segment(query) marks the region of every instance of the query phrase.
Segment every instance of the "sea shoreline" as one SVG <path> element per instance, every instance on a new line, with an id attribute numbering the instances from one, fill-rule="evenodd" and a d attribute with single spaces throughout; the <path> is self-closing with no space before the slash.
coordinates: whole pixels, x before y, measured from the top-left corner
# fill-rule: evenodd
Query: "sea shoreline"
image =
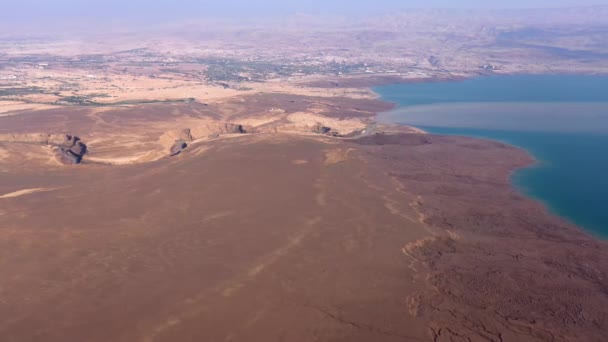
<path id="1" fill-rule="evenodd" d="M 399 103 L 386 100 L 376 89 L 380 85 L 376 85 L 368 89 L 378 96 L 376 99 L 390 103 L 395 107 L 387 111 L 381 111 L 375 114 L 374 120 L 379 123 L 406 127 L 416 133 L 432 135 L 463 137 L 484 141 L 497 142 L 524 152 L 532 161 L 527 164 L 510 170 L 508 177 L 512 189 L 523 196 L 542 205 L 544 209 L 547 213 L 558 217 L 566 224 L 576 226 L 580 231 L 594 239 L 604 240 L 608 239 L 608 235 L 604 234 L 590 227 L 586 228 L 583 224 L 577 223 L 575 219 L 559 211 L 550 200 L 541 196 L 534 195 L 528 187 L 520 183 L 516 180 L 517 174 L 531 168 L 542 168 L 545 161 L 542 160 L 529 149 L 525 147 L 509 141 L 487 137 L 455 133 L 451 134 L 434 133 L 427 129 L 390 120 L 385 116 L 389 113 L 403 107 Z M 479 75 L 468 78 L 460 79 L 450 79 L 438 80 L 441 82 L 454 82 L 471 79 L 476 77 L 517 76 L 516 74 L 501 74 L 497 75 Z M 414 82 L 400 82 L 386 85 L 410 84 Z M 429 79 L 427 83 L 431 83 L 436 82 L 436 79 Z M 541 75 L 554 75 L 552 74 L 538 74 Z M 424 83 L 416 81 L 415 83 Z"/>
<path id="2" fill-rule="evenodd" d="M 576 317 L 575 308 L 582 307 L 585 312 L 596 311 L 595 303 L 582 298 L 598 298 L 597 288 L 588 285 L 596 282 L 604 267 L 598 260 L 604 257 L 603 247 L 606 242 L 592 236 L 585 230 L 548 211 L 544 204 L 520 192 L 512 183 L 509 175 L 514 171 L 535 163 L 526 150 L 491 140 L 462 136 L 438 135 L 394 134 L 387 133 L 363 138 L 366 145 L 377 145 L 365 155 L 368 165 L 376 165 L 391 176 L 400 189 L 416 199 L 409 204 L 418 212 L 418 219 L 429 227 L 432 237 L 404 246 L 404 254 L 423 265 L 420 270 L 428 290 L 416 295 L 419 300 L 414 312 L 431 319 L 433 332 L 448 326 L 460 335 L 470 336 L 491 326 L 505 340 L 549 340 L 551 335 L 566 340 L 598 340 L 594 337 L 580 337 L 595 330 L 586 323 L 580 324 L 585 318 L 577 319 L 576 327 L 563 321 L 564 317 Z M 513 329 L 502 329 L 518 321 L 529 333 Z M 546 300 L 547 296 L 561 298 L 555 302 Z M 579 266 L 596 270 L 580 272 Z M 524 301 L 520 296 L 523 292 L 528 293 Z M 541 337 L 535 339 L 526 335 Z"/>

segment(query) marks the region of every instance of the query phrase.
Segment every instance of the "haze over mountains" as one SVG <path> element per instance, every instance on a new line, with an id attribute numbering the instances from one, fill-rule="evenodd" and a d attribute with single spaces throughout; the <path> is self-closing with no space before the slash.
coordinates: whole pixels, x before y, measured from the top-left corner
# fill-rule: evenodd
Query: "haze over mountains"
<path id="1" fill-rule="evenodd" d="M 442 0 L 390 0 L 364 1 L 334 0 L 330 1 L 314 0 L 305 1 L 291 0 L 225 0 L 220 2 L 209 0 L 183 0 L 179 1 L 159 0 L 150 1 L 140 0 L 121 1 L 117 0 L 92 0 L 88 1 L 70 0 L 25 0 L 3 4 L 1 18 L 13 21 L 27 20 L 31 21 L 44 19 L 57 21 L 81 17 L 105 19 L 123 18 L 136 19 L 146 19 L 152 21 L 191 18 L 235 18 L 288 16 L 295 13 L 308 13 L 319 15 L 367 16 L 413 8 L 502 9 L 525 8 L 546 8 L 599 5 L 603 2 L 599 0 L 531 0 L 495 1 L 465 0 L 454 1 Z"/>
<path id="2" fill-rule="evenodd" d="M 522 8 L 523 4 L 516 1 L 514 6 L 501 7 L 487 6 L 475 6 L 471 7 L 446 4 L 442 7 L 423 5 L 409 7 L 403 4 L 393 4 L 391 10 L 381 5 L 362 5 L 340 2 L 331 2 L 325 5 L 298 6 L 292 2 L 284 5 L 280 2 L 267 6 L 248 2 L 234 1 L 235 5 L 208 3 L 199 4 L 191 2 L 171 4 L 160 2 L 129 2 L 122 4 L 99 2 L 66 4 L 58 5 L 53 2 L 27 2 L 5 5 L 0 16 L 2 27 L 18 27 L 22 30 L 33 31 L 37 29 L 41 32 L 68 30 L 77 27 L 81 30 L 98 29 L 114 30 L 120 28 L 162 27 L 186 23 L 229 23 L 234 26 L 249 25 L 273 25 L 283 23 L 328 27 L 347 25 L 358 25 L 365 23 L 388 24 L 393 27 L 400 25 L 418 25 L 430 22 L 457 22 L 503 24 L 511 23 L 542 24 L 567 24 L 606 25 L 607 5 L 579 2 L 565 6 L 546 4 L 537 8 L 529 5 Z"/>

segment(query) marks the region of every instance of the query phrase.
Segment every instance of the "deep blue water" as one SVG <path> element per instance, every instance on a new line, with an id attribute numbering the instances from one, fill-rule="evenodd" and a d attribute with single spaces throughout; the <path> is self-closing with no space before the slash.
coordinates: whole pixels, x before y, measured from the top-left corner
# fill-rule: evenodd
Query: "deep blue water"
<path id="1" fill-rule="evenodd" d="M 526 149 L 539 161 L 535 166 L 519 170 L 513 176 L 513 182 L 522 192 L 545 203 L 550 210 L 570 220 L 597 236 L 608 238 L 608 135 L 608 77 L 584 76 L 559 76 L 503 76 L 480 78 L 459 82 L 390 85 L 374 89 L 385 99 L 400 104 L 396 110 L 381 115 L 380 120 L 413 125 L 431 133 L 472 136 L 498 140 Z"/>

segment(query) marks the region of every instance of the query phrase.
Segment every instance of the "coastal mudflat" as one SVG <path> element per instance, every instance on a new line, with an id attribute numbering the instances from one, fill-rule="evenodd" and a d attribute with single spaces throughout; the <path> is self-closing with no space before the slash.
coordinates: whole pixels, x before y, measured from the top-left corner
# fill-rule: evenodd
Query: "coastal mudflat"
<path id="1" fill-rule="evenodd" d="M 356 143 L 366 145 L 363 156 L 371 164 L 380 165 L 402 190 L 417 198 L 411 205 L 418 210 L 419 217 L 434 236 L 405 245 L 404 253 L 423 265 L 418 272 L 427 273 L 425 291 L 416 295 L 414 315 L 429 319 L 432 337 L 436 341 L 470 340 L 511 341 L 600 341 L 604 339 L 608 314 L 605 278 L 608 272 L 608 255 L 605 242 L 594 239 L 580 229 L 547 212 L 541 204 L 519 194 L 509 182 L 509 176 L 516 169 L 530 164 L 534 160 L 523 151 L 498 142 L 463 137 L 403 135 L 363 137 Z"/>

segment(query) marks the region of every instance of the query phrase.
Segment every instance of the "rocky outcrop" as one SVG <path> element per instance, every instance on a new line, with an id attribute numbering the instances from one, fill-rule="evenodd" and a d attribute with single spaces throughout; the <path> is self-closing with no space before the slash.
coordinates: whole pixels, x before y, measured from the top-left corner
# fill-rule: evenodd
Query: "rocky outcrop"
<path id="1" fill-rule="evenodd" d="M 65 164 L 77 164 L 81 163 L 88 150 L 86 144 L 83 143 L 79 137 L 73 135 L 63 134 L 30 133 L 29 133 L 23 134 L 0 134 L 0 141 L 3 142 L 15 143 L 36 144 L 51 146 L 56 147 L 57 156 L 60 161 Z"/>
<path id="2" fill-rule="evenodd" d="M 80 164 L 83 158 L 87 152 L 87 147 L 78 137 L 69 135 L 65 135 L 63 142 L 57 145 L 59 158 L 64 164 Z"/>
<path id="3" fill-rule="evenodd" d="M 330 127 L 327 127 L 320 124 L 319 124 L 315 126 L 314 126 L 312 130 L 313 133 L 322 134 L 326 134 L 330 133 L 331 129 Z"/>
<path id="4" fill-rule="evenodd" d="M 185 141 L 190 141 L 194 140 L 194 138 L 190 129 L 188 128 L 184 128 L 186 129 L 177 130 L 170 132 L 169 133 L 169 134 L 174 141 L 180 140 Z"/>
<path id="5" fill-rule="evenodd" d="M 179 154 L 188 147 L 188 143 L 194 140 L 191 130 L 188 128 L 183 129 L 179 129 L 170 131 L 165 133 L 160 137 L 159 141 L 163 148 L 168 149 L 170 156 L 174 156 Z"/>
<path id="6" fill-rule="evenodd" d="M 188 143 L 186 141 L 182 140 L 177 140 L 170 149 L 170 156 L 175 156 L 179 154 L 188 147 Z"/>
<path id="7" fill-rule="evenodd" d="M 334 130 L 330 127 L 325 126 L 320 124 L 314 125 L 311 131 L 314 133 L 336 137 L 340 137 L 342 136 L 339 132 Z"/>
<path id="8" fill-rule="evenodd" d="M 213 122 L 208 124 L 191 128 L 178 129 L 166 132 L 160 137 L 159 142 L 164 148 L 169 150 L 169 155 L 174 156 L 178 155 L 184 151 L 188 147 L 190 142 L 198 139 L 209 138 L 216 138 L 222 135 L 229 134 L 240 134 L 257 133 L 259 132 L 255 129 L 246 128 L 244 125 L 232 123 L 217 123 Z"/>
<path id="9" fill-rule="evenodd" d="M 236 124 L 226 123 L 219 126 L 218 129 L 217 134 L 243 134 L 248 133 L 244 126 L 239 124 Z"/>

